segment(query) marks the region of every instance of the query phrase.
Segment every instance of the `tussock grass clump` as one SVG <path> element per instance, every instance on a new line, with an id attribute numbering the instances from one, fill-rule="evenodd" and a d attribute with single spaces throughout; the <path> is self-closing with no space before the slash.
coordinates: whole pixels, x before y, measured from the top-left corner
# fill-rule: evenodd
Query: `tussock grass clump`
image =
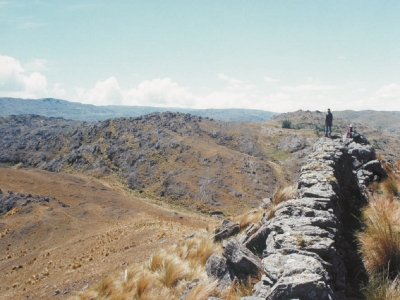
<path id="1" fill-rule="evenodd" d="M 216 288 L 217 283 L 208 279 L 205 269 L 205 264 L 210 255 L 215 252 L 222 252 L 221 245 L 214 243 L 210 234 L 197 233 L 194 237 L 181 240 L 178 244 L 155 252 L 144 264 L 132 266 L 122 272 L 124 274 L 114 274 L 107 277 L 99 283 L 95 289 L 91 291 L 82 292 L 74 299 L 139 299 L 143 300 L 152 299 L 179 299 L 179 295 L 185 290 L 187 283 L 195 279 L 199 280 L 198 284 L 188 294 L 187 299 L 206 299 L 212 295 L 216 295 L 219 293 Z"/>
<path id="2" fill-rule="evenodd" d="M 154 272 L 162 268 L 164 260 L 165 256 L 166 258 L 167 253 L 163 249 L 153 254 L 150 258 L 148 264 L 148 269 L 153 272 Z"/>
<path id="3" fill-rule="evenodd" d="M 400 162 L 397 162 L 392 165 L 385 163 L 383 165 L 388 174 L 388 178 L 382 182 L 377 182 L 369 186 L 369 190 L 377 197 L 370 199 L 369 204 L 363 211 L 363 219 L 365 227 L 364 231 L 357 235 L 359 247 L 366 270 L 369 276 L 369 280 L 363 291 L 366 300 L 400 299 L 400 282 L 399 278 L 400 266 L 400 202 L 393 198 L 399 194 L 399 185 L 400 179 L 397 172 Z"/>
<path id="4" fill-rule="evenodd" d="M 365 224 L 365 231 L 358 234 L 358 238 L 360 245 L 360 249 L 367 272 L 371 275 L 377 273 L 388 272 L 388 274 L 397 274 L 400 270 L 400 225 L 399 221 L 400 207 L 399 203 L 395 202 L 391 199 L 381 197 L 371 201 L 367 208 L 363 211 L 363 217 Z"/>
<path id="5" fill-rule="evenodd" d="M 238 217 L 239 228 L 240 230 L 241 231 L 245 229 L 250 225 L 254 223 L 258 223 L 261 219 L 264 213 L 264 210 L 262 209 L 256 209 L 258 210 L 253 210 L 242 215 Z"/>
<path id="6" fill-rule="evenodd" d="M 260 275 L 259 278 L 255 279 L 255 278 L 241 281 L 237 281 L 237 280 L 233 281 L 229 288 L 222 293 L 221 296 L 222 299 L 231 300 L 238 300 L 243 297 L 249 296 L 253 294 L 253 282 L 254 280 L 259 281 L 261 277 Z"/>
<path id="7" fill-rule="evenodd" d="M 366 300 L 393 300 L 400 299 L 400 281 L 398 277 L 397 277 L 392 281 L 383 275 L 370 278 L 368 285 L 364 288 L 363 293 Z"/>
<path id="8" fill-rule="evenodd" d="M 179 259 L 179 257 L 172 256 L 168 256 L 164 259 L 162 267 L 159 271 L 159 280 L 165 287 L 170 288 L 178 283 L 178 281 L 183 279 L 188 278 L 189 270 L 187 264 L 183 261 Z"/>
<path id="9" fill-rule="evenodd" d="M 389 178 L 382 182 L 382 185 L 383 189 L 387 195 L 392 196 L 399 196 L 399 185 L 398 181 L 394 178 L 393 177 L 389 177 Z"/>
<path id="10" fill-rule="evenodd" d="M 275 213 L 277 209 L 277 205 L 282 202 L 292 199 L 297 197 L 298 194 L 296 185 L 292 185 L 287 187 L 279 189 L 275 192 L 271 200 L 272 203 L 268 213 L 267 218 L 268 220 L 274 217 Z"/>
<path id="11" fill-rule="evenodd" d="M 150 272 L 148 272 L 145 270 L 143 270 L 143 271 L 139 273 L 137 278 L 135 281 L 131 280 L 128 282 L 134 282 L 136 283 L 135 288 L 135 295 L 139 298 L 143 295 L 144 295 L 151 285 L 152 278 Z M 130 292 L 131 290 L 132 289 L 127 289 L 125 288 L 126 291 Z"/>
<path id="12" fill-rule="evenodd" d="M 217 280 L 213 281 L 211 281 L 207 279 L 200 282 L 192 289 L 190 293 L 185 299 L 186 300 L 206 300 L 211 296 L 216 294 L 217 284 L 218 286 L 218 282 Z"/>
<path id="13" fill-rule="evenodd" d="M 282 202 L 285 201 L 295 198 L 297 195 L 297 189 L 296 185 L 292 185 L 284 188 L 278 189 L 274 194 L 272 198 L 272 203 L 275 205 L 277 205 Z"/>

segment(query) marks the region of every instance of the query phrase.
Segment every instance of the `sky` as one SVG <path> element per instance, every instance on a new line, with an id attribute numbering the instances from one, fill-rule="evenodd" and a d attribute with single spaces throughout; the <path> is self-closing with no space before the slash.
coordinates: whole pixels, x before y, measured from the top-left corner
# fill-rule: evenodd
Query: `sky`
<path id="1" fill-rule="evenodd" d="M 400 111 L 400 1 L 306 0 L 181 0 L 0 0 L 0 97 L 10 97 L 36 99 L 49 97 L 96 105 L 130 105 L 197 108 L 237 108 L 258 109 L 276 112 L 287 112 L 299 110 L 367 110 Z"/>

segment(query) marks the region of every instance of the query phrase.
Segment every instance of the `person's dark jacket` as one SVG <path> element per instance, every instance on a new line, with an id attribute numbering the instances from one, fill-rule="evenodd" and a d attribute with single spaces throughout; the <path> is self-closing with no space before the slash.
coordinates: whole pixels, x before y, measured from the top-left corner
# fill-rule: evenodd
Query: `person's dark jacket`
<path id="1" fill-rule="evenodd" d="M 333 116 L 331 112 L 328 112 L 326 115 L 325 121 L 325 125 L 328 126 L 332 126 Z"/>

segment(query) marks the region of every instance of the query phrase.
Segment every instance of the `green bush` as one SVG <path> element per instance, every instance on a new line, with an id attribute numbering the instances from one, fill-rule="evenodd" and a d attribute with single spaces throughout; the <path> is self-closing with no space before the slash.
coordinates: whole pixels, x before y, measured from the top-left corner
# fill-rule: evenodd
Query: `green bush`
<path id="1" fill-rule="evenodd" d="M 283 120 L 282 123 L 282 128 L 289 128 L 289 130 L 292 126 L 292 122 L 289 120 Z"/>

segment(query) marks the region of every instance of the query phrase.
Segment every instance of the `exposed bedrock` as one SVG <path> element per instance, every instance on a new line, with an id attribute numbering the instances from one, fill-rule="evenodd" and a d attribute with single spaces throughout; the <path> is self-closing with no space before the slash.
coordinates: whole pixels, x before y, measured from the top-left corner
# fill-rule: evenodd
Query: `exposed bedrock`
<path id="1" fill-rule="evenodd" d="M 273 216 L 265 214 L 256 230 L 248 230 L 245 236 L 241 235 L 234 237 L 225 236 L 228 241 L 222 241 L 225 249 L 221 257 L 214 254 L 207 263 L 207 272 L 209 276 L 221 279 L 221 284 L 228 284 L 237 278 L 242 279 L 258 272 L 262 274 L 261 281 L 254 286 L 253 295 L 243 299 L 339 299 L 356 298 L 360 296 L 360 287 L 366 278 L 362 263 L 356 248 L 354 233 L 360 226 L 358 219 L 361 209 L 368 201 L 364 191 L 365 187 L 371 182 L 386 177 L 386 173 L 381 164 L 376 158 L 374 148 L 365 140 L 357 144 L 350 139 L 331 139 L 323 138 L 316 142 L 306 164 L 302 167 L 298 183 L 298 198 L 285 201 L 272 208 L 275 212 Z M 223 229 L 217 229 L 217 234 Z M 227 221 L 222 226 L 227 226 Z"/>

